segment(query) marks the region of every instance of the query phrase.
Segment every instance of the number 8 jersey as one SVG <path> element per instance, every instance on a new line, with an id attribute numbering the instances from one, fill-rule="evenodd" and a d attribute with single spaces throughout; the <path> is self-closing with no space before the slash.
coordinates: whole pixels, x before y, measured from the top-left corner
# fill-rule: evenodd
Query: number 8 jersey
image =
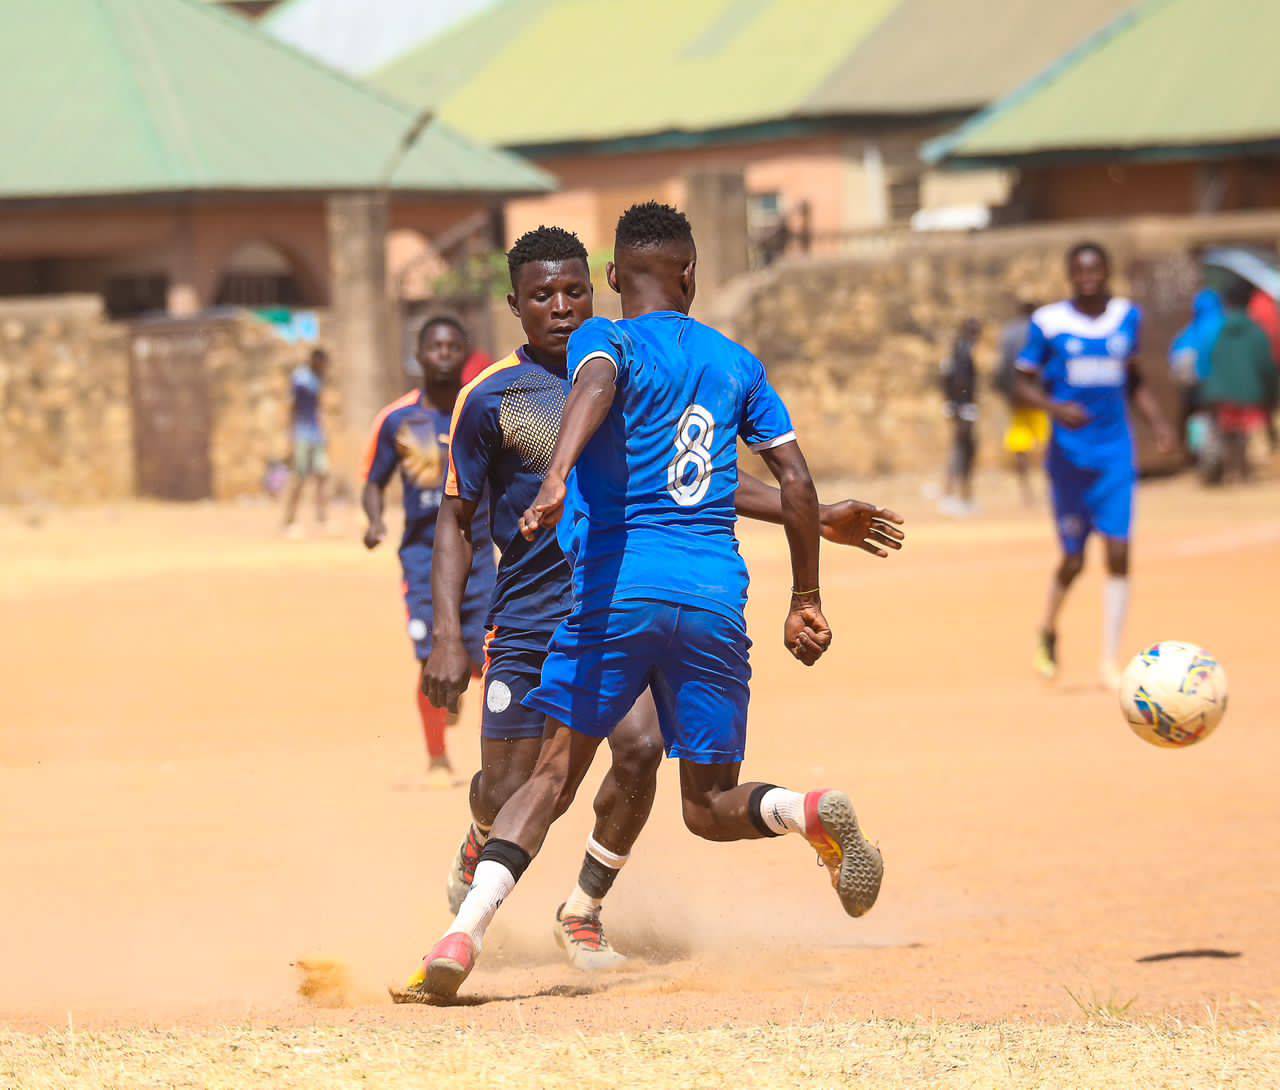
<path id="1" fill-rule="evenodd" d="M 561 544 L 573 563 L 575 597 L 581 613 L 605 608 L 613 601 L 644 599 L 706 608 L 741 618 L 749 579 L 735 539 L 735 497 L 738 481 L 737 440 L 758 452 L 796 440 L 787 409 L 767 380 L 762 363 L 744 348 L 687 315 L 665 310 L 622 321 L 591 318 L 569 339 L 568 367 L 571 380 L 592 359 L 606 359 L 616 371 L 617 393 L 609 415 L 585 449 L 570 480 L 570 501 L 560 529 Z"/>

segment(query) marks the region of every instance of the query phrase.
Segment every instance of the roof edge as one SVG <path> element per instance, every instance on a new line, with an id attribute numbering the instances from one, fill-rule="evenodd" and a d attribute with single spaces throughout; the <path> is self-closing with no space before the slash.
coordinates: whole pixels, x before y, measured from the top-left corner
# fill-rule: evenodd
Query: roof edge
<path id="1" fill-rule="evenodd" d="M 1123 12 L 1013 91 L 988 107 L 954 130 L 926 143 L 920 150 L 920 156 L 927 164 L 945 166 L 955 149 L 974 133 L 1026 100 L 1042 88 L 1053 82 L 1085 57 L 1130 28 L 1144 12 L 1166 4 L 1170 0 L 1144 0 Z"/>

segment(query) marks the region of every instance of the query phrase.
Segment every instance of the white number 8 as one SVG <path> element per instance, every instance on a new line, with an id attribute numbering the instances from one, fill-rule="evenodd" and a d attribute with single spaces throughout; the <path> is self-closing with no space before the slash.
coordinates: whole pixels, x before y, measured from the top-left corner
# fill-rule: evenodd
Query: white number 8
<path id="1" fill-rule="evenodd" d="M 668 467 L 668 489 L 676 503 L 682 506 L 692 506 L 701 501 L 709 490 L 712 468 L 712 444 L 715 428 L 715 421 L 707 410 L 696 404 L 691 404 L 684 412 L 677 426 L 674 443 L 677 453 Z M 686 479 L 690 466 L 696 471 L 691 478 Z"/>

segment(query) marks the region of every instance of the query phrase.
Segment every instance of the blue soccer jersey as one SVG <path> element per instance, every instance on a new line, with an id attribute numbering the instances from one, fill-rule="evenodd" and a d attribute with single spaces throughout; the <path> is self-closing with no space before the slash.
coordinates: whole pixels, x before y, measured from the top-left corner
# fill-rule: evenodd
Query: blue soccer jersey
<path id="1" fill-rule="evenodd" d="M 1130 363 L 1139 347 L 1141 316 L 1139 308 L 1126 299 L 1114 297 L 1100 316 L 1091 318 L 1077 310 L 1069 300 L 1038 308 L 1031 321 L 1027 339 L 1016 366 L 1041 378 L 1051 399 L 1061 402 L 1078 402 L 1092 417 L 1082 428 L 1070 429 L 1054 424 L 1051 454 L 1081 469 L 1100 470 L 1119 465 L 1133 467 L 1135 457 L 1127 401 Z"/>
<path id="2" fill-rule="evenodd" d="M 606 607 L 612 601 L 641 599 L 702 607 L 741 619 L 749 580 L 734 532 L 739 438 L 757 452 L 795 440 L 787 408 L 768 382 L 762 363 L 742 347 L 704 324 L 678 312 L 658 312 L 619 322 L 593 317 L 570 337 L 568 359 L 571 379 L 587 361 L 604 357 L 616 368 L 617 393 L 608 417 L 586 447 L 571 478 L 569 512 L 562 523 L 562 543 L 573 558 L 574 590 L 582 611 Z"/>
<path id="3" fill-rule="evenodd" d="M 306 364 L 297 367 L 291 374 L 292 422 L 295 437 L 307 442 L 323 442 L 324 436 L 320 410 L 320 399 L 323 380 Z"/>
<path id="4" fill-rule="evenodd" d="M 568 613 L 573 597 L 569 569 L 555 535 L 546 532 L 528 541 L 518 532 L 519 517 L 535 498 L 548 470 L 561 425 L 568 387 L 566 377 L 535 362 L 521 349 L 483 371 L 459 395 L 453 418 L 446 493 L 476 503 L 487 489 L 490 499 L 488 515 L 501 556 L 488 624 L 550 633 Z"/>

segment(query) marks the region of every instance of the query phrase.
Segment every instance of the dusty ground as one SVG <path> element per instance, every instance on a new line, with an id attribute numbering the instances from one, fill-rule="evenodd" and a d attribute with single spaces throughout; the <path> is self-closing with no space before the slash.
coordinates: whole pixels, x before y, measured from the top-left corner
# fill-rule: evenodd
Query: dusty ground
<path id="1" fill-rule="evenodd" d="M 1066 676 L 1049 688 L 1029 673 L 1030 639 L 1052 553 L 1047 517 L 1017 509 L 1002 484 L 979 519 L 940 523 L 904 484 L 886 493 L 912 520 L 909 550 L 887 562 L 828 550 L 823 584 L 837 644 L 813 672 L 784 656 L 778 635 L 787 577 L 780 531 L 747 529 L 756 667 L 748 773 L 794 786 L 847 786 L 888 861 L 881 903 L 864 921 L 846 919 L 809 854 L 795 839 L 718 847 L 693 840 L 680 826 L 673 769 L 665 773 L 657 810 L 607 910 L 618 947 L 638 954 L 630 970 L 606 980 L 583 979 L 558 962 L 549 922 L 575 874 L 590 816 L 583 804 L 562 824 L 505 911 L 463 1007 L 391 1007 L 384 986 L 403 980 L 446 921 L 442 878 L 466 822 L 464 793 L 420 790 L 422 758 L 393 550 L 365 555 L 350 511 L 339 536 L 289 544 L 275 537 L 275 512 L 261 507 L 147 507 L 0 515 L 0 849 L 0 1023 L 20 1031 L 59 1027 L 61 1036 L 0 1039 L 0 1056 L 66 1054 L 66 1030 L 180 1026 L 218 1040 L 228 1027 L 292 1026 L 285 1034 L 355 1035 L 484 1031 L 627 1035 L 641 1053 L 654 1034 L 761 1025 L 850 1027 L 865 1018 L 1049 1024 L 1089 1012 L 1260 1029 L 1273 1064 L 1280 1007 L 1280 805 L 1274 638 L 1280 595 L 1280 485 L 1209 494 L 1176 481 L 1143 488 L 1130 644 L 1177 637 L 1207 644 L 1228 667 L 1233 706 L 1219 733 L 1195 750 L 1161 751 L 1138 742 L 1095 681 L 1101 582 L 1095 565 L 1070 604 L 1062 636 Z M 329 957 L 349 968 L 331 1011 L 300 1003 L 296 960 Z M 473 707 L 451 739 L 467 768 L 476 750 Z M 1142 960 L 1200 950 L 1221 955 Z"/>

